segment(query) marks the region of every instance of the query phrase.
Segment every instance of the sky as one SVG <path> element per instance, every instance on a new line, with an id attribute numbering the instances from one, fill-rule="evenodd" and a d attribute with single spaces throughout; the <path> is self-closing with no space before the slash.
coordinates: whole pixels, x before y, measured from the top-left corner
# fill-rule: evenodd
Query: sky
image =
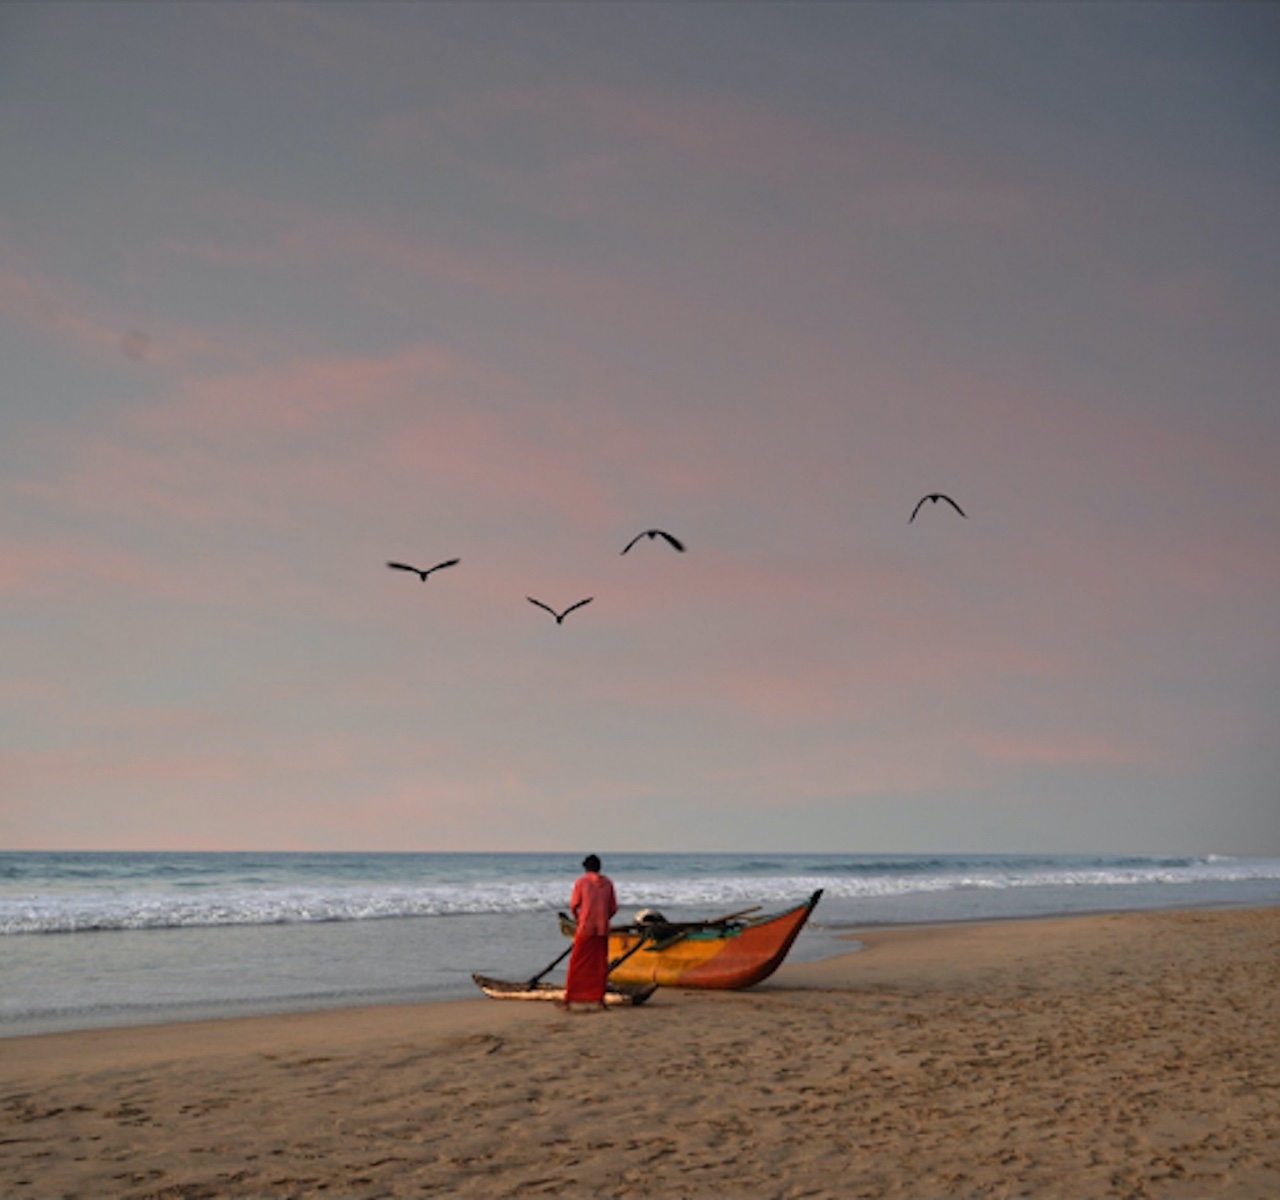
<path id="1" fill-rule="evenodd" d="M 1280 853 L 1280 9 L 1268 4 L 927 3 L 43 3 L 0 7 L 0 849 L 137 849 Z M 424 580 L 385 565 L 460 559 Z M 561 609 L 591 596 L 559 624 L 527 598 Z"/>

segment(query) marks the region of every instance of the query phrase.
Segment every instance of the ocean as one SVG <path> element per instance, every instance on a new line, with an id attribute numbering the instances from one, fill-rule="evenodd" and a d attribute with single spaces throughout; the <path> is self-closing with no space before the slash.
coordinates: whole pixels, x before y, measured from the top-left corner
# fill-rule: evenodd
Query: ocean
<path id="1" fill-rule="evenodd" d="M 190 853 L 0 852 L 0 1036 L 375 1004 L 416 1003 L 477 996 L 471 972 L 521 979 L 541 970 L 566 947 L 555 914 L 564 908 L 582 856 L 566 853 Z M 1003 919 L 1146 909 L 1280 904 L 1280 859 L 1219 856 L 1094 856 L 601 853 L 625 918 L 641 907 L 659 908 L 672 920 L 716 916 L 760 904 L 766 912 L 792 907 L 820 887 L 824 896 L 789 960 L 806 961 L 856 949 L 846 938 L 850 929 L 879 925 Z"/>

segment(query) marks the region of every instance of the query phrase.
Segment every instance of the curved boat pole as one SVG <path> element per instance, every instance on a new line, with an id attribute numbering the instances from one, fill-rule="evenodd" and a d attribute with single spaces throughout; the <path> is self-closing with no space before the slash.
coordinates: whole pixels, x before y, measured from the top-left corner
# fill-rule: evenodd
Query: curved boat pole
<path id="1" fill-rule="evenodd" d="M 646 931 L 640 937 L 635 946 L 632 947 L 609 963 L 606 974 L 606 978 L 619 966 L 639 950 L 649 940 L 650 936 Z"/>
<path id="2" fill-rule="evenodd" d="M 530 978 L 527 982 L 527 986 L 531 988 L 535 986 L 539 981 L 562 961 L 571 954 L 573 948 L 572 944 L 545 968 Z"/>
<path id="3" fill-rule="evenodd" d="M 526 986 L 532 988 L 547 974 L 572 953 L 573 947 L 572 942 L 569 947 L 547 966 L 528 980 Z M 606 976 L 638 950 L 649 940 L 650 935 L 646 932 L 641 935 L 636 945 L 610 963 L 607 969 Z M 560 917 L 564 920 L 565 914 L 561 913 Z"/>

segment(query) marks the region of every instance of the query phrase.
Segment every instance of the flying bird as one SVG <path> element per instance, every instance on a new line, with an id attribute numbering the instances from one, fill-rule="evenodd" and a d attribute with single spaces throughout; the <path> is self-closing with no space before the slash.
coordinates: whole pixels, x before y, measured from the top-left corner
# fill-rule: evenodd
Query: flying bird
<path id="1" fill-rule="evenodd" d="M 657 529 L 651 529 L 642 532 L 632 539 L 623 549 L 620 553 L 625 554 L 639 541 L 645 537 L 652 539 L 656 537 L 662 537 L 677 551 L 683 552 L 686 548 L 679 540 L 667 532 Z"/>
<path id="2" fill-rule="evenodd" d="M 408 571 L 418 574 L 423 582 L 435 571 L 456 565 L 461 559 L 456 558 L 444 561 L 426 569 L 399 562 L 388 562 L 387 566 L 392 569 Z"/>
<path id="3" fill-rule="evenodd" d="M 925 496 L 918 502 L 909 519 L 909 523 L 913 522 L 920 509 L 927 500 L 935 503 L 940 500 L 945 500 L 963 517 L 967 516 L 956 502 L 947 495 L 939 493 L 933 493 Z"/>
<path id="4" fill-rule="evenodd" d="M 564 618 L 571 612 L 585 605 L 591 601 L 594 597 L 588 597 L 573 604 L 559 613 L 544 603 L 531 597 L 526 597 L 531 603 L 551 613 L 555 618 L 558 625 L 563 623 Z"/>

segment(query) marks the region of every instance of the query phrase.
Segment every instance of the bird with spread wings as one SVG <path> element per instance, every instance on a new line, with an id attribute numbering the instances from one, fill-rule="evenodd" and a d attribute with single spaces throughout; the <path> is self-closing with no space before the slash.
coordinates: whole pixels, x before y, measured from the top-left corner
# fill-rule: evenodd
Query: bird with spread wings
<path id="1" fill-rule="evenodd" d="M 387 566 L 392 569 L 402 570 L 418 574 L 423 582 L 435 571 L 456 565 L 461 559 L 455 558 L 438 563 L 430 568 L 423 569 L 409 564 L 397 562 L 388 562 Z"/>
<path id="2" fill-rule="evenodd" d="M 921 507 L 928 501 L 936 503 L 940 500 L 945 500 L 963 517 L 967 516 L 957 503 L 949 496 L 941 493 L 934 493 L 925 496 L 918 502 L 909 519 L 909 523 L 913 522 Z"/>
<path id="3" fill-rule="evenodd" d="M 571 612 L 591 602 L 594 597 L 588 597 L 575 603 L 558 613 L 548 605 L 532 597 L 526 596 L 530 603 L 545 610 L 554 616 L 557 624 L 562 624 L 565 617 Z"/>
<path id="4" fill-rule="evenodd" d="M 649 529 L 638 534 L 622 549 L 621 554 L 625 554 L 638 542 L 643 538 L 653 539 L 659 537 L 665 539 L 667 543 L 677 551 L 684 552 L 686 547 L 671 534 L 659 529 Z"/>

